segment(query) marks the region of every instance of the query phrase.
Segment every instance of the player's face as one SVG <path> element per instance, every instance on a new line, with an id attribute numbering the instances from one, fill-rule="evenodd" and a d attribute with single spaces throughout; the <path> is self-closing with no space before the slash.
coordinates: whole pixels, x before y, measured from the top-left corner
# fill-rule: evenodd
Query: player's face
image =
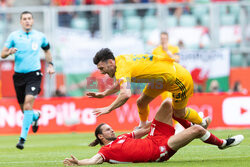
<path id="1" fill-rule="evenodd" d="M 101 61 L 97 64 L 97 68 L 99 69 L 102 74 L 108 74 L 109 76 L 109 77 L 113 78 L 115 73 L 115 66 L 112 60 L 111 59 L 106 61 Z"/>
<path id="2" fill-rule="evenodd" d="M 106 124 L 102 126 L 102 133 L 103 137 L 107 140 L 112 141 L 116 139 L 115 133 L 114 130 L 108 125 Z"/>
<path id="3" fill-rule="evenodd" d="M 164 45 L 168 43 L 168 35 L 164 34 L 161 34 L 160 38 L 162 46 L 163 45 Z"/>
<path id="4" fill-rule="evenodd" d="M 27 32 L 31 30 L 32 26 L 34 21 L 32 15 L 30 14 L 23 14 L 21 18 L 20 23 L 21 24 L 23 29 Z"/>

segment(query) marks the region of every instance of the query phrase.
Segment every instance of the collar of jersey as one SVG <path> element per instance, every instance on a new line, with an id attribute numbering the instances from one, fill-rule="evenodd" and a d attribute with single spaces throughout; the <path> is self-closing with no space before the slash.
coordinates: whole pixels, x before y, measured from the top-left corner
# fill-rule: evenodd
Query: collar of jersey
<path id="1" fill-rule="evenodd" d="M 22 34 L 27 35 L 27 34 L 22 28 L 21 30 L 20 30 Z M 32 30 L 28 32 L 28 35 L 32 34 L 33 32 L 33 28 Z"/>

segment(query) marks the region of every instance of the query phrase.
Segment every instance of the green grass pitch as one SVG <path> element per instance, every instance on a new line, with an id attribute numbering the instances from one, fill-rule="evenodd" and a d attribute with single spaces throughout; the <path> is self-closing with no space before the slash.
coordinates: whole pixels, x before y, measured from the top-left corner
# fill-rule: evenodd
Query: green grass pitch
<path id="1" fill-rule="evenodd" d="M 70 153 L 74 155 L 79 159 L 88 158 L 96 154 L 100 147 L 91 148 L 87 146 L 94 138 L 94 134 L 88 133 L 74 133 L 70 134 L 54 134 L 44 135 L 46 134 L 29 135 L 24 150 L 19 150 L 15 148 L 19 136 L 0 136 L 0 167 L 52 167 L 63 166 L 62 162 L 65 157 L 70 157 Z M 169 161 L 160 163 L 148 163 L 126 164 L 111 164 L 105 163 L 100 166 L 125 166 L 123 167 L 131 166 L 135 167 L 140 166 L 150 166 L 148 167 L 161 166 L 186 167 L 250 167 L 250 130 L 221 130 L 211 131 L 220 138 L 226 138 L 230 135 L 244 134 L 245 140 L 238 146 L 224 150 L 220 150 L 215 146 L 205 144 L 198 140 L 197 139 L 185 147 L 179 150 Z"/>

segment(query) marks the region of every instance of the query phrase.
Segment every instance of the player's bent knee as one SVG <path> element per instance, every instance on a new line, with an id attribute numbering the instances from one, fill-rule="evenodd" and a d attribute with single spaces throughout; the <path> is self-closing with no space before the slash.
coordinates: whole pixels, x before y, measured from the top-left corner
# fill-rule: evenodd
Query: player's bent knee
<path id="1" fill-rule="evenodd" d="M 163 107 L 169 110 L 172 110 L 172 100 L 167 98 L 167 99 L 164 100 L 162 104 L 162 108 Z"/>
<path id="2" fill-rule="evenodd" d="M 197 137 L 202 137 L 200 136 L 204 135 L 206 130 L 202 127 L 199 125 L 195 125 L 191 127 L 193 131 L 193 133 L 197 134 Z"/>

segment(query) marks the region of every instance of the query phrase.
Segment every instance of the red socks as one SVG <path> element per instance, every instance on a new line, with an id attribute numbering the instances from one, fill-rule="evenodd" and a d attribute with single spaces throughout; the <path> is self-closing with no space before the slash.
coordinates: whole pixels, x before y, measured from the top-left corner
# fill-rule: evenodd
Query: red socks
<path id="1" fill-rule="evenodd" d="M 206 131 L 206 134 L 200 138 L 203 142 L 214 145 L 221 146 L 224 142 L 224 140 L 222 139 L 220 139 L 208 131 Z"/>

